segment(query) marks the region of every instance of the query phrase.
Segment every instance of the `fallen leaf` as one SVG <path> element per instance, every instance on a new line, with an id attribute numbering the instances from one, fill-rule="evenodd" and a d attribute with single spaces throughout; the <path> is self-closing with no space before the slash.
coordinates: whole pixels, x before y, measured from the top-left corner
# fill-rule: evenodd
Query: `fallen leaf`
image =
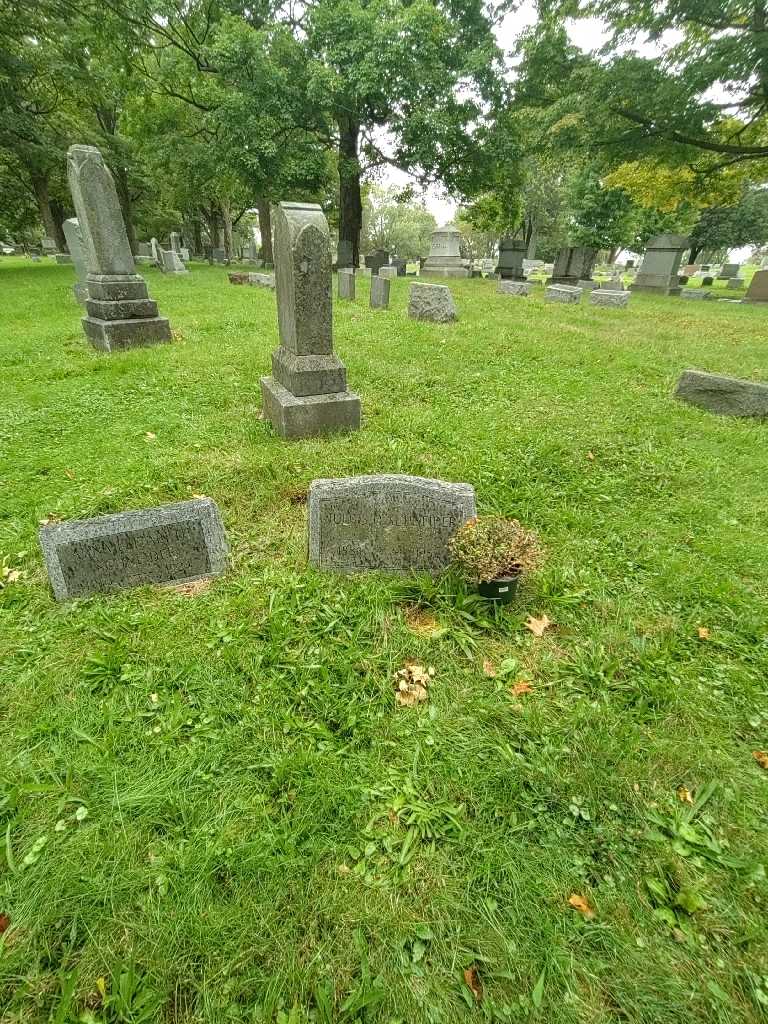
<path id="1" fill-rule="evenodd" d="M 580 912 L 586 919 L 591 919 L 595 916 L 595 912 L 585 897 L 576 893 L 572 893 L 568 899 L 568 904 L 573 908 Z"/>
<path id="2" fill-rule="evenodd" d="M 68 479 L 73 480 L 75 479 L 75 474 L 71 470 L 65 469 L 64 474 Z"/>
<path id="3" fill-rule="evenodd" d="M 552 626 L 553 624 L 545 614 L 538 618 L 529 616 L 525 624 L 526 628 L 528 628 L 534 636 L 540 638 L 548 628 Z"/>
<path id="4" fill-rule="evenodd" d="M 697 629 L 697 634 L 699 638 L 705 640 L 710 638 L 710 630 L 706 627 L 700 625 Z"/>
<path id="5" fill-rule="evenodd" d="M 39 521 L 39 526 L 45 526 L 59 521 L 59 516 L 52 514 L 40 520 Z"/>
<path id="6" fill-rule="evenodd" d="M 154 433 L 149 431 L 145 433 L 145 440 L 150 441 L 151 441 L 155 440 L 157 435 Z"/>
<path id="7" fill-rule="evenodd" d="M 10 917 L 4 913 L 0 913 L 0 934 L 3 934 L 10 927 L 11 921 Z"/>
<path id="8" fill-rule="evenodd" d="M 493 662 L 488 659 L 484 659 L 482 667 L 484 675 L 490 678 L 495 678 L 497 674 L 496 668 Z"/>
<path id="9" fill-rule="evenodd" d="M 677 788 L 676 793 L 677 797 L 679 801 L 684 803 L 693 804 L 693 798 L 691 792 L 685 787 L 681 785 Z"/>
<path id="10" fill-rule="evenodd" d="M 11 583 L 18 582 L 21 578 L 22 574 L 20 569 L 11 569 L 5 565 L 2 569 L 2 578 L 5 583 Z"/>
<path id="11" fill-rule="evenodd" d="M 192 499 L 198 500 L 205 499 L 207 496 L 203 494 L 194 493 L 191 495 Z"/>
<path id="12" fill-rule="evenodd" d="M 404 617 L 407 626 L 411 631 L 420 636 L 429 638 L 440 634 L 444 631 L 436 617 L 431 613 L 415 605 L 406 607 L 404 611 Z"/>
<path id="13" fill-rule="evenodd" d="M 209 590 L 212 584 L 212 579 L 202 579 L 186 583 L 178 584 L 171 584 L 168 588 L 185 597 L 196 597 L 204 593 Z"/>
<path id="14" fill-rule="evenodd" d="M 481 981 L 476 964 L 463 970 L 463 975 L 465 983 L 472 993 L 477 1003 L 482 1002 L 483 994 L 483 989 Z"/>
<path id="15" fill-rule="evenodd" d="M 524 680 L 519 680 L 510 687 L 510 693 L 516 697 L 533 692 L 533 688 L 531 684 Z"/>
<path id="16" fill-rule="evenodd" d="M 768 752 L 762 751 L 754 751 L 752 755 L 754 759 L 760 767 L 767 771 L 768 771 Z"/>
<path id="17" fill-rule="evenodd" d="M 434 668 L 425 669 L 420 665 L 411 663 L 405 666 L 395 673 L 395 698 L 397 703 L 406 707 L 412 707 L 428 700 L 428 688 L 435 673 Z"/>
<path id="18" fill-rule="evenodd" d="M 595 457 L 593 453 L 590 451 L 586 453 L 586 458 L 591 461 L 594 461 Z"/>

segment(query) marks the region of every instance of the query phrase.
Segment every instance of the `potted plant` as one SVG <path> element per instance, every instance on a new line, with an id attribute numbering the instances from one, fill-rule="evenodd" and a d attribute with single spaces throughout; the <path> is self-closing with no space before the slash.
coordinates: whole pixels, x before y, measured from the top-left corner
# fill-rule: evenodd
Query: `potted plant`
<path id="1" fill-rule="evenodd" d="M 509 602 L 516 592 L 520 577 L 523 573 L 533 569 L 541 562 L 542 550 L 536 533 L 523 527 L 517 520 L 497 517 L 475 517 L 464 523 L 451 538 L 450 547 L 453 562 L 465 577 L 476 585 L 480 594 L 486 598 L 504 603 Z"/>

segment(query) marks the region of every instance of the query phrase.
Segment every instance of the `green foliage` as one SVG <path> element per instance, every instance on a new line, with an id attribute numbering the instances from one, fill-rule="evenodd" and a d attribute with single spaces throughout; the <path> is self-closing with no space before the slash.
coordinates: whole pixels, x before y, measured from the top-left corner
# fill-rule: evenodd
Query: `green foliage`
<path id="1" fill-rule="evenodd" d="M 570 203 L 571 223 L 569 234 L 573 244 L 608 250 L 629 245 L 635 238 L 638 212 L 630 197 L 623 189 L 605 187 L 595 167 L 587 166 L 579 171 L 570 181 Z"/>
<path id="2" fill-rule="evenodd" d="M 752 187 L 744 190 L 739 202 L 730 206 L 717 206 L 703 210 L 690 233 L 693 259 L 700 250 L 724 250 L 749 245 L 761 246 L 768 241 L 768 190 Z"/>
<path id="3" fill-rule="evenodd" d="M 366 253 L 378 248 L 384 249 L 403 258 L 414 259 L 428 254 L 431 234 L 437 226 L 434 216 L 422 205 L 408 199 L 402 200 L 395 188 L 374 187 L 366 191 L 363 214 L 362 248 Z"/>
<path id="4" fill-rule="evenodd" d="M 541 545 L 535 532 L 525 528 L 516 520 L 497 517 L 476 517 L 467 521 L 450 540 L 451 560 L 466 578 L 475 583 L 489 581 L 508 575 L 514 575 L 530 571 L 539 565 L 542 557 Z"/>

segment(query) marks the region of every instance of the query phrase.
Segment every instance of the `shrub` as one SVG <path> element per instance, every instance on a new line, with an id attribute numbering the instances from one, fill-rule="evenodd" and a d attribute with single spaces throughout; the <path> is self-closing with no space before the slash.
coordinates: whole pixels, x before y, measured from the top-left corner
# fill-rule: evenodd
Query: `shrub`
<path id="1" fill-rule="evenodd" d="M 536 533 L 523 527 L 517 520 L 494 517 L 477 517 L 469 520 L 459 528 L 449 542 L 453 562 L 466 578 L 476 583 L 486 582 L 505 576 L 515 575 L 532 570 L 541 563 L 542 549 Z"/>

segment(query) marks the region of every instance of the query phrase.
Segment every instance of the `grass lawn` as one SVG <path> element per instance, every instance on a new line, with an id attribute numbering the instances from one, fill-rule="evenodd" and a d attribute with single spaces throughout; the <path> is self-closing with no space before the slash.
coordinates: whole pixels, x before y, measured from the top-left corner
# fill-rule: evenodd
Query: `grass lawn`
<path id="1" fill-rule="evenodd" d="M 633 295 L 628 311 L 565 306 L 497 295 L 492 281 L 451 281 L 461 320 L 450 327 L 413 323 L 406 318 L 408 280 L 393 280 L 390 311 L 368 310 L 368 281 L 359 280 L 356 304 L 335 304 L 336 345 L 363 403 L 364 429 L 349 437 L 288 443 L 260 419 L 259 381 L 278 342 L 274 292 L 228 285 L 225 269 L 195 264 L 187 279 L 144 274 L 175 334 L 175 344 L 103 357 L 88 347 L 71 292 L 72 268 L 5 257 L 0 263 L 2 397 L 0 401 L 0 562 L 8 569 L 0 596 L 0 782 L 0 1022 L 122 1024 L 528 1021 L 555 1024 L 754 1022 L 768 1014 L 767 775 L 751 754 L 768 748 L 768 486 L 768 425 L 713 416 L 671 400 L 673 382 L 685 366 L 767 380 L 768 309 Z M 454 581 L 323 574 L 307 568 L 305 489 L 314 477 L 408 472 L 474 484 L 481 512 L 515 516 L 541 533 L 548 559 L 507 611 L 493 612 Z M 197 597 L 158 587 L 57 605 L 50 596 L 36 537 L 39 520 L 91 516 L 188 498 L 197 493 L 216 499 L 233 549 L 231 571 Z M 409 657 L 436 669 L 428 707 L 395 709 L 392 675 Z M 523 624 L 544 613 L 555 623 L 538 639 Z"/>

